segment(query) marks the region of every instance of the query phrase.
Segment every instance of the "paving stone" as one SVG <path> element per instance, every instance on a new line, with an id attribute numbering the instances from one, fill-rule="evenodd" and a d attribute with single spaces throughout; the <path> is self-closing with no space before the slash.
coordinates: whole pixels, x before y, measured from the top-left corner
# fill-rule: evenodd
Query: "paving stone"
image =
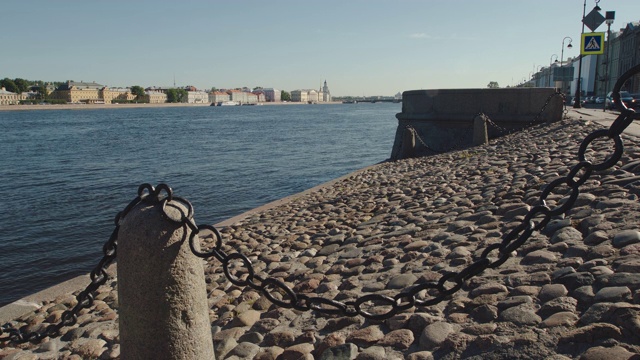
<path id="1" fill-rule="evenodd" d="M 443 322 L 435 322 L 425 327 L 423 331 L 419 340 L 419 344 L 421 349 L 426 350 L 431 350 L 439 346 L 446 340 L 447 336 L 455 331 L 454 327 L 451 324 Z"/>
<path id="2" fill-rule="evenodd" d="M 516 325 L 536 325 L 543 320 L 531 309 L 520 307 L 512 307 L 500 312 L 498 320 L 500 321 L 513 323 Z"/>
<path id="3" fill-rule="evenodd" d="M 568 295 L 568 290 L 564 285 L 560 284 L 547 284 L 542 287 L 538 296 L 539 300 L 544 303 L 552 299 Z"/>
<path id="4" fill-rule="evenodd" d="M 586 351 L 580 356 L 580 360 L 627 360 L 637 358 L 639 357 L 638 354 L 630 352 L 621 346 L 607 347 L 598 346 L 590 348 Z"/>
<path id="5" fill-rule="evenodd" d="M 630 301 L 632 297 L 631 291 L 628 287 L 622 286 L 616 287 L 606 287 L 601 289 L 595 294 L 594 301 L 597 302 L 617 302 Z"/>
<path id="6" fill-rule="evenodd" d="M 358 353 L 358 348 L 355 344 L 351 343 L 339 345 L 327 349 L 323 351 L 320 357 L 320 360 L 352 360 L 356 358 Z"/>
<path id="7" fill-rule="evenodd" d="M 622 248 L 628 245 L 635 244 L 640 242 L 640 232 L 635 230 L 625 230 L 616 234 L 613 238 L 612 243 L 614 247 L 618 248 Z"/>

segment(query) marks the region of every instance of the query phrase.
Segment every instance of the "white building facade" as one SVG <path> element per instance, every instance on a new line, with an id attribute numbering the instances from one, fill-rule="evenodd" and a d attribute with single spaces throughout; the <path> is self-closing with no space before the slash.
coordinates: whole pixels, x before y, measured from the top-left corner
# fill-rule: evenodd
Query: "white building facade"
<path id="1" fill-rule="evenodd" d="M 209 103 L 209 95 L 207 92 L 203 91 L 187 91 L 187 101 L 185 102 L 192 104 L 204 104 Z"/>

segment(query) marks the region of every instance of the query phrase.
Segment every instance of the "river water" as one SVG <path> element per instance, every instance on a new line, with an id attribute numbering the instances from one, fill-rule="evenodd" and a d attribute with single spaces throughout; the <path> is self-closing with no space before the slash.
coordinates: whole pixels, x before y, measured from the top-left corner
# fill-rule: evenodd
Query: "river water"
<path id="1" fill-rule="evenodd" d="M 113 219 L 136 195 L 138 186 L 143 183 L 167 183 L 174 189 L 174 193 L 191 201 L 195 209 L 195 221 L 200 224 L 213 224 L 274 200 L 290 195 L 389 158 L 397 124 L 395 114 L 402 110 L 399 103 L 296 105 L 283 106 L 138 108 L 79 110 L 0 111 L 0 301 L 3 305 L 91 270 L 102 257 L 102 248 L 114 227 Z"/>

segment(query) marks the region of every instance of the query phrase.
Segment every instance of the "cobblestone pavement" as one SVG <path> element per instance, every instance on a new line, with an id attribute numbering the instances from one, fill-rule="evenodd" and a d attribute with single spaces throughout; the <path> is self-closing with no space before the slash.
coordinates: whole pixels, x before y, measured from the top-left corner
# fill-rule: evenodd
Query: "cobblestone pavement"
<path id="1" fill-rule="evenodd" d="M 216 359 L 586 359 L 640 359 L 640 203 L 640 144 L 637 138 L 624 135 L 625 153 L 615 168 L 593 175 L 583 186 L 574 208 L 551 221 L 541 233 L 535 233 L 504 265 L 474 277 L 455 295 L 435 306 L 414 308 L 383 321 L 366 320 L 361 317 L 341 317 L 277 308 L 257 292 L 229 284 L 215 259 L 207 264 L 206 275 Z M 501 241 L 501 236 L 519 224 L 529 207 L 539 199 L 543 185 L 564 174 L 577 162 L 578 148 L 584 136 L 603 125 L 588 121 L 573 119 L 536 127 L 490 141 L 488 145 L 434 156 L 381 164 L 281 205 L 252 215 L 222 230 L 226 253 L 243 252 L 253 261 L 256 272 L 283 280 L 297 291 L 343 301 L 374 293 L 393 295 L 415 282 L 437 279 L 446 271 L 458 271 L 474 260 L 489 245 Z M 13 345 L 1 342 L 0 357 L 7 359 L 119 359 L 117 279 L 101 288 L 92 307 L 82 311 L 77 325 L 64 329 L 60 337 L 33 344 Z M 35 331 L 60 320 L 62 312 L 75 304 L 72 293 L 44 303 L 41 308 L 14 321 Z M 611 144 L 594 143 L 597 154 L 606 154 Z M 562 194 L 549 196 L 549 202 L 562 201 Z"/>

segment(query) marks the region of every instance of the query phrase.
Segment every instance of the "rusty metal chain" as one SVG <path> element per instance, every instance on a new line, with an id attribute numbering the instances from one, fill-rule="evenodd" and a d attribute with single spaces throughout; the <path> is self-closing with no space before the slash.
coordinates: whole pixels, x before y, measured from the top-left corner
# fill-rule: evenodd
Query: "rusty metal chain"
<path id="1" fill-rule="evenodd" d="M 407 310 L 415 306 L 431 306 L 441 302 L 462 288 L 466 281 L 488 269 L 497 268 L 508 260 L 519 247 L 527 241 L 534 231 L 540 231 L 547 225 L 553 216 L 564 214 L 572 208 L 579 195 L 579 187 L 585 183 L 594 171 L 600 171 L 613 167 L 623 155 L 623 145 L 620 135 L 634 120 L 640 119 L 640 114 L 626 107 L 618 97 L 613 99 L 621 109 L 621 113 L 609 129 L 597 130 L 586 137 L 579 147 L 578 162 L 566 175 L 551 182 L 542 191 L 538 203 L 529 210 L 520 224 L 503 236 L 502 241 L 491 245 L 484 249 L 479 258 L 459 272 L 446 272 L 439 280 L 415 284 L 392 297 L 380 294 L 368 294 L 357 299 L 343 302 L 331 299 L 297 293 L 283 282 L 274 278 L 265 278 L 256 274 L 251 262 L 246 256 L 240 253 L 226 254 L 222 249 L 222 239 L 218 230 L 211 225 L 197 226 L 192 219 L 183 216 L 181 221 L 192 230 L 189 242 L 192 252 L 197 256 L 203 258 L 215 257 L 222 263 L 224 274 L 230 282 L 238 286 L 247 286 L 260 292 L 276 305 L 301 311 L 313 310 L 323 314 L 347 316 L 362 316 L 369 319 L 378 320 L 388 319 L 401 311 Z M 607 138 L 613 141 L 614 152 L 603 161 L 595 164 L 586 158 L 586 153 L 592 142 L 601 138 Z M 215 235 L 215 247 L 208 252 L 199 252 L 195 243 L 196 235 L 203 229 L 211 230 Z M 545 201 L 559 186 L 567 185 L 571 190 L 568 200 L 552 208 Z M 230 264 L 235 261 L 241 261 L 246 270 L 242 276 L 231 275 Z M 640 64 L 621 76 L 613 91 L 618 91 L 624 81 L 640 70 Z M 542 113 L 552 97 L 560 93 L 557 92 L 548 98 L 540 113 Z M 275 297 L 275 293 L 282 294 L 282 298 Z M 427 294 L 421 295 L 424 290 Z M 496 257 L 491 256 L 495 252 Z"/>
<path id="2" fill-rule="evenodd" d="M 485 115 L 486 122 L 494 128 L 503 135 L 510 134 L 523 128 L 527 128 L 536 125 L 540 123 L 539 120 L 545 111 L 547 107 L 553 98 L 558 96 L 562 99 L 564 108 L 563 113 L 566 115 L 568 112 L 565 101 L 566 99 L 563 93 L 556 89 L 556 91 L 548 96 L 545 102 L 536 116 L 528 123 L 521 128 L 512 129 L 508 129 L 500 126 L 493 121 L 485 114 L 481 112 L 475 115 L 478 116 Z"/>
<path id="3" fill-rule="evenodd" d="M 563 93 L 556 89 L 556 91 L 548 96 L 537 115 L 528 123 L 521 128 L 508 129 L 499 125 L 490 119 L 489 116 L 481 112 L 477 113 L 473 118 L 474 119 L 479 116 L 483 116 L 487 124 L 494 128 L 502 135 L 510 134 L 516 131 L 519 131 L 523 128 L 527 128 L 538 124 L 540 118 L 553 98 L 559 96 L 564 104 L 565 97 Z M 415 127 L 409 124 L 404 127 L 409 131 L 411 131 L 420 144 L 428 150 L 438 154 L 447 152 L 461 148 L 462 140 L 456 145 L 450 147 L 444 150 L 436 150 L 431 147 L 424 141 Z M 566 105 L 565 103 L 563 113 L 567 113 Z"/>
<path id="4" fill-rule="evenodd" d="M 624 150 L 620 135 L 635 120 L 640 120 L 640 115 L 620 101 L 619 91 L 624 82 L 636 73 L 640 73 L 640 64 L 628 71 L 620 77 L 613 90 L 613 100 L 621 112 L 610 128 L 595 131 L 587 136 L 580 145 L 578 153 L 578 163 L 570 169 L 567 175 L 552 181 L 541 192 L 539 202 L 529 210 L 520 224 L 502 237 L 502 241 L 491 245 L 484 249 L 479 258 L 459 272 L 445 272 L 439 280 L 414 284 L 392 297 L 380 294 L 368 294 L 357 299 L 343 302 L 296 292 L 280 280 L 257 275 L 250 260 L 241 253 L 226 254 L 222 249 L 222 238 L 219 231 L 212 225 L 196 225 L 193 219 L 193 206 L 185 199 L 174 196 L 170 187 L 162 183 L 155 188 L 149 184 L 142 184 L 138 189 L 138 196 L 122 211 L 115 216 L 115 229 L 103 248 L 104 256 L 90 274 L 91 283 L 77 295 L 77 306 L 64 312 L 59 323 L 50 325 L 42 332 L 28 332 L 26 326 L 16 329 L 7 323 L 0 328 L 0 340 L 9 340 L 16 343 L 41 340 L 46 337 L 59 335 L 61 327 L 75 324 L 80 310 L 91 306 L 93 302 L 93 292 L 107 281 L 106 269 L 116 256 L 117 239 L 120 223 L 133 207 L 151 196 L 162 203 L 163 216 L 170 221 L 186 226 L 192 231 L 189 240 L 189 246 L 194 255 L 204 259 L 214 257 L 221 262 L 225 276 L 234 285 L 247 286 L 261 293 L 277 306 L 304 311 L 312 310 L 326 315 L 359 316 L 375 320 L 383 320 L 416 306 L 431 306 L 441 302 L 462 288 L 466 281 L 488 269 L 494 269 L 506 262 L 521 245 L 525 243 L 534 232 L 544 229 L 553 216 L 564 214 L 572 208 L 579 195 L 579 187 L 585 183 L 594 171 L 600 171 L 613 167 L 621 158 Z M 605 137 L 613 142 L 614 151 L 600 163 L 593 163 L 586 158 L 586 153 L 593 141 Z M 568 200 L 552 208 L 546 204 L 547 198 L 559 187 L 566 185 L 571 189 Z M 215 246 L 207 252 L 201 252 L 196 240 L 202 231 L 211 231 L 215 237 Z M 165 210 L 173 200 L 183 203 L 188 209 L 187 213 L 181 212 L 180 218 L 171 217 Z M 239 261 L 245 267 L 245 274 L 232 273 L 231 265 Z"/>

